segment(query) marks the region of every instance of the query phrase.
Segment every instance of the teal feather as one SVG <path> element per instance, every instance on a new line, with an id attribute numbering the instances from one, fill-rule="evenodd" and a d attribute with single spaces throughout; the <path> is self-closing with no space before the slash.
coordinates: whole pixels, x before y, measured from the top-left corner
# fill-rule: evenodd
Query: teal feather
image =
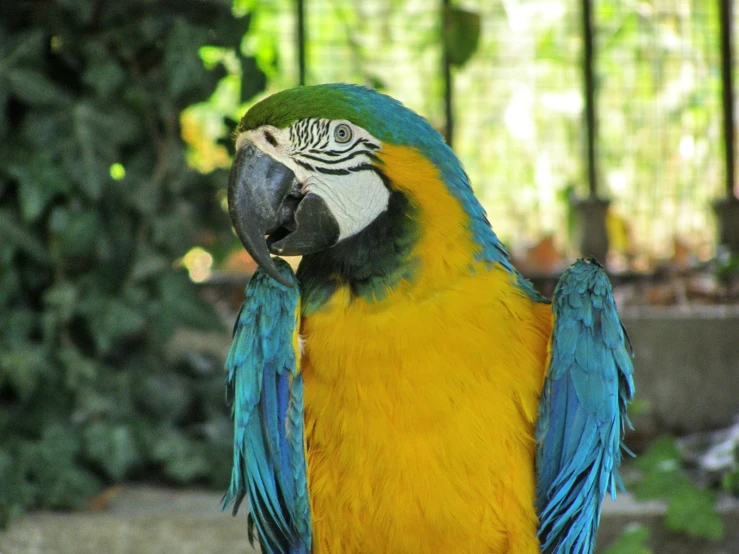
<path id="1" fill-rule="evenodd" d="M 299 295 L 297 287 L 287 288 L 263 273 L 260 268 L 255 274 L 246 289 L 246 297 L 235 323 L 232 343 L 227 359 L 227 400 L 231 402 L 234 422 L 234 450 L 231 483 L 223 501 L 223 509 L 232 504 L 234 516 L 243 499 L 248 498 L 251 522 L 256 528 L 264 554 L 308 554 L 311 549 L 311 526 L 303 436 L 302 377 L 298 370 L 298 355 L 293 346 Z M 297 281 L 287 262 L 276 258 L 275 262 L 282 276 L 296 285 Z"/>
<path id="2" fill-rule="evenodd" d="M 623 487 L 617 470 L 621 460 L 621 437 L 627 424 L 626 405 L 634 394 L 633 369 L 628 338 L 619 319 L 609 282 L 602 267 L 593 258 L 577 261 L 562 277 L 555 291 L 553 306 L 554 320 L 550 364 L 541 397 L 536 434 L 537 445 L 536 472 L 536 503 L 540 521 L 539 534 L 543 552 L 547 554 L 591 554 L 595 547 L 595 538 L 600 519 L 600 506 L 606 492 L 615 497 L 617 488 Z"/>

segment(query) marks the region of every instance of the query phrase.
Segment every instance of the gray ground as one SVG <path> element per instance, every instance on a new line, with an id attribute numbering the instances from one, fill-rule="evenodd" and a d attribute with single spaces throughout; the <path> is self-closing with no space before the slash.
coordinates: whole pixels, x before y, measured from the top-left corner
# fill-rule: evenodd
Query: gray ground
<path id="1" fill-rule="evenodd" d="M 188 490 L 176 491 L 146 487 L 127 487 L 110 502 L 104 511 L 97 513 L 36 513 L 14 520 L 8 531 L 0 534 L 0 554 L 237 554 L 255 552 L 248 546 L 245 513 L 235 518 L 219 509 L 221 494 Z M 663 506 L 659 502 L 635 503 L 625 494 L 615 503 L 606 500 L 598 544 L 606 545 L 621 532 L 624 526 L 637 522 L 650 526 L 655 541 L 653 545 L 656 554 L 739 554 L 739 501 L 723 498 L 719 504 L 726 526 L 726 539 L 720 544 L 693 541 L 667 534 L 662 529 Z"/>

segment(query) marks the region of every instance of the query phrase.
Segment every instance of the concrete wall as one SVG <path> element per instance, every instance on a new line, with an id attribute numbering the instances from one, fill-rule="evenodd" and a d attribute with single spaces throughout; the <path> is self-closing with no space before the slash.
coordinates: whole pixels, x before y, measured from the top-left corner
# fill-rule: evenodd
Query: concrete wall
<path id="1" fill-rule="evenodd" d="M 739 413 L 739 307 L 707 306 L 689 310 L 644 308 L 625 310 L 621 317 L 631 337 L 636 355 L 634 362 L 637 400 L 646 403 L 644 412 L 634 419 L 635 426 L 644 431 L 667 431 L 682 433 L 728 426 Z"/>

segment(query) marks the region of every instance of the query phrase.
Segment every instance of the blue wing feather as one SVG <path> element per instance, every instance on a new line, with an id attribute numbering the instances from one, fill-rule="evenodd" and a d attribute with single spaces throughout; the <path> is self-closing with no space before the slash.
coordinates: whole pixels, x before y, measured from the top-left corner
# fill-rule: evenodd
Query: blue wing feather
<path id="1" fill-rule="evenodd" d="M 265 554 L 309 554 L 311 547 L 311 526 L 303 432 L 302 377 L 299 372 L 298 355 L 292 342 L 297 323 L 299 296 L 296 280 L 289 264 L 276 258 L 276 265 L 283 276 L 295 284 L 295 288 L 284 287 L 258 269 L 247 287 L 245 300 L 235 322 L 232 344 L 227 359 L 227 401 L 232 403 L 234 426 L 234 453 L 231 483 L 223 501 L 223 509 L 232 504 L 235 515 L 244 497 L 248 499 L 250 513 Z"/>
<path id="2" fill-rule="evenodd" d="M 553 304 L 554 326 L 550 348 L 550 362 L 540 402 L 536 434 L 537 446 L 536 503 L 540 521 L 539 534 L 543 552 L 549 554 L 589 554 L 593 553 L 600 517 L 600 505 L 607 491 L 615 498 L 616 489 L 622 487 L 618 472 L 621 456 L 621 438 L 627 423 L 626 406 L 634 394 L 633 371 L 628 338 L 618 316 L 609 281 L 602 267 L 594 259 L 584 259 L 577 262 L 564 273 L 555 290 Z"/>

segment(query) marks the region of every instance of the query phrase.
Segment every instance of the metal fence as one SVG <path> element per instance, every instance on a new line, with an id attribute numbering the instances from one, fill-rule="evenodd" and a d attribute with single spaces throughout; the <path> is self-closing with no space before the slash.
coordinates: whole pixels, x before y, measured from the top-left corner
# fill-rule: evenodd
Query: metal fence
<path id="1" fill-rule="evenodd" d="M 725 151 L 722 118 L 730 97 L 722 105 L 721 9 L 729 9 L 730 0 L 470 0 L 454 4 L 480 17 L 480 39 L 473 57 L 461 67 L 450 68 L 445 62 L 443 14 L 450 1 L 402 0 L 282 0 L 271 5 L 280 15 L 279 45 L 280 69 L 270 84 L 274 88 L 323 82 L 356 82 L 384 90 L 420 113 L 452 141 L 497 232 L 516 252 L 550 235 L 559 249 L 571 249 L 572 210 L 570 199 L 592 193 L 613 200 L 607 223 L 615 259 L 638 269 L 673 255 L 676 248 L 687 249 L 699 260 L 714 254 L 716 233 L 710 202 L 730 193 L 733 184 L 726 184 Z M 588 82 L 593 92 L 594 120 L 587 119 Z M 589 173 L 588 144 L 594 149 L 594 170 Z M 584 7 L 591 8 L 590 23 L 584 25 Z M 592 57 L 587 55 L 588 35 L 592 37 Z M 584 67 L 592 66 L 591 78 Z"/>

